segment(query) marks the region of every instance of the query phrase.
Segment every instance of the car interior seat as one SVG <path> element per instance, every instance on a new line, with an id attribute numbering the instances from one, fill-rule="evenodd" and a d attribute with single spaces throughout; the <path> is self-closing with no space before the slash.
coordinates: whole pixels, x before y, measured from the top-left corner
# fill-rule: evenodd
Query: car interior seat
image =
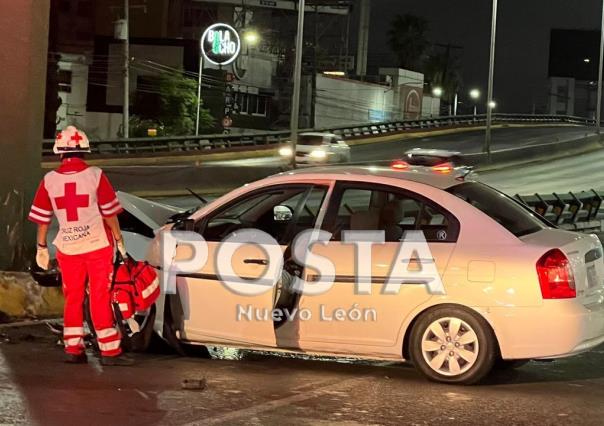
<path id="1" fill-rule="evenodd" d="M 400 241 L 403 235 L 403 231 L 400 224 L 404 217 L 403 201 L 398 200 L 392 200 L 385 204 L 381 211 L 380 218 L 380 229 L 385 230 L 385 237 L 386 241 Z"/>

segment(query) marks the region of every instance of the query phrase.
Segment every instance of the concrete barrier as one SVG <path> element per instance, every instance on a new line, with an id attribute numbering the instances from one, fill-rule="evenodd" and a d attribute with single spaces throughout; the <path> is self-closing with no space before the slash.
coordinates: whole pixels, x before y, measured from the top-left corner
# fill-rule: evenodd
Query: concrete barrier
<path id="1" fill-rule="evenodd" d="M 62 316 L 63 308 L 63 296 L 60 288 L 48 288 L 40 287 L 31 277 L 28 273 L 18 272 L 0 272 L 0 321 L 5 321 L 22 318 L 31 317 L 42 318 Z"/>
<path id="2" fill-rule="evenodd" d="M 220 148 L 209 150 L 199 150 L 176 152 L 158 152 L 151 155 L 146 153 L 139 156 L 133 155 L 125 155 L 121 157 L 97 155 L 87 159 L 88 164 L 96 166 L 138 166 L 181 164 L 185 163 L 194 164 L 210 164 L 217 161 L 224 161 L 276 156 L 278 152 L 278 145 L 258 145 L 253 147 L 247 146 L 241 146 L 229 148 Z M 384 135 L 379 134 L 374 136 L 357 136 L 346 139 L 346 143 L 351 146 L 372 144 L 447 135 L 483 130 L 485 125 L 463 125 L 432 129 L 417 129 L 401 132 L 395 132 Z M 493 129 L 504 128 L 584 127 L 580 125 L 570 123 L 524 124 L 506 123 L 493 125 Z M 43 157 L 42 169 L 53 169 L 59 165 L 58 156 Z"/>

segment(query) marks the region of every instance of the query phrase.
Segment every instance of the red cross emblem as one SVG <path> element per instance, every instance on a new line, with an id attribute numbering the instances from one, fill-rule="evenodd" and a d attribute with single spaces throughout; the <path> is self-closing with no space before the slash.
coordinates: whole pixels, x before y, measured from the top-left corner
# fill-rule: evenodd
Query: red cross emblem
<path id="1" fill-rule="evenodd" d="M 75 145 L 79 145 L 79 142 L 84 139 L 79 134 L 76 130 L 75 134 L 70 137 L 71 140 L 74 141 L 75 141 Z"/>
<path id="2" fill-rule="evenodd" d="M 67 222 L 73 222 L 78 220 L 78 208 L 89 207 L 89 194 L 81 195 L 77 195 L 76 182 L 65 183 L 64 196 L 55 198 L 57 209 L 66 209 Z"/>

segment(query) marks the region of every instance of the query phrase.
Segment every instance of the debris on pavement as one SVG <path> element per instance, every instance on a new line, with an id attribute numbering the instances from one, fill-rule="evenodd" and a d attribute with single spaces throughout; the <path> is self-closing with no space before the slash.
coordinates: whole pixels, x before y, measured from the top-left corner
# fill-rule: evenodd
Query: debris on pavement
<path id="1" fill-rule="evenodd" d="M 190 379 L 192 378 L 184 379 L 182 380 L 181 385 L 182 389 L 189 390 L 200 390 L 198 391 L 204 390 L 207 386 L 207 381 L 205 377 L 204 378 L 198 379 Z"/>

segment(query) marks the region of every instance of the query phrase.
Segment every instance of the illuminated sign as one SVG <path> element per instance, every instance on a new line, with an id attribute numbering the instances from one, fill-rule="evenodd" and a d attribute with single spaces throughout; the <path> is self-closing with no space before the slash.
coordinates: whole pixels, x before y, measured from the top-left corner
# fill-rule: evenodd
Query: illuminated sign
<path id="1" fill-rule="evenodd" d="M 209 62 L 216 65 L 225 65 L 234 61 L 240 52 L 241 44 L 240 38 L 236 30 L 230 25 L 222 23 L 216 23 L 207 28 L 204 32 L 200 41 L 201 49 L 204 58 Z"/>

